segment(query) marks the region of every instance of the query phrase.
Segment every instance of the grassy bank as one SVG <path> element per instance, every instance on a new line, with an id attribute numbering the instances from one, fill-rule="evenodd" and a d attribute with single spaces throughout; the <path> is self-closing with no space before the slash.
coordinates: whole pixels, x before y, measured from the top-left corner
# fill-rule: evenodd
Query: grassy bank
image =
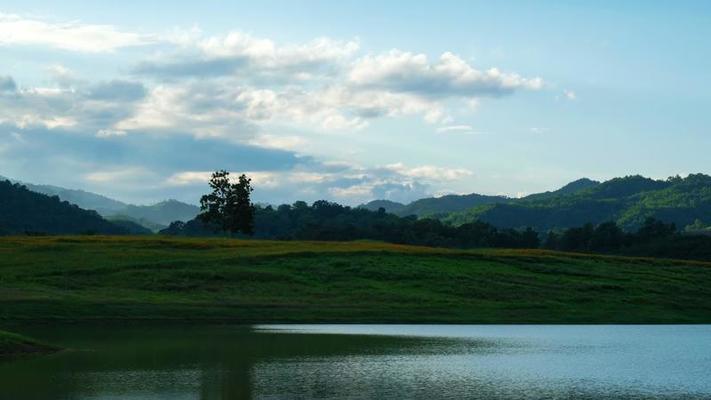
<path id="1" fill-rule="evenodd" d="M 16 357 L 26 355 L 51 353 L 59 350 L 59 348 L 57 347 L 42 343 L 30 338 L 20 335 L 4 331 L 0 331 L 0 359 L 11 357 Z"/>
<path id="2" fill-rule="evenodd" d="M 443 322 L 496 323 L 711 323 L 711 267 L 709 263 L 584 255 L 533 250 L 485 250 L 461 251 L 361 242 L 338 243 L 250 241 L 218 239 L 181 239 L 153 237 L 0 237 L 0 320 L 12 321 L 33 320 L 149 319 L 212 320 L 239 322 Z"/>

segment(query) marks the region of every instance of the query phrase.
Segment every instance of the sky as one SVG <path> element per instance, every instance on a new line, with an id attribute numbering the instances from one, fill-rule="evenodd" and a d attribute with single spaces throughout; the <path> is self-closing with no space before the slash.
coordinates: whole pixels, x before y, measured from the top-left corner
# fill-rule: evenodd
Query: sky
<path id="1" fill-rule="evenodd" d="M 514 197 L 554 189 L 583 176 L 600 180 L 635 174 L 658 178 L 711 171 L 711 2 L 445 1 L 292 1 L 228 2 L 132 1 L 112 2 L 3 0 L 0 4 L 0 175 L 22 181 L 89 190 L 132 203 L 148 204 L 169 198 L 195 203 L 207 189 L 210 172 L 219 169 L 248 174 L 253 180 L 255 201 L 276 204 L 325 199 L 353 206 L 376 198 L 405 202 L 424 197 L 455 193 L 503 194 Z"/>

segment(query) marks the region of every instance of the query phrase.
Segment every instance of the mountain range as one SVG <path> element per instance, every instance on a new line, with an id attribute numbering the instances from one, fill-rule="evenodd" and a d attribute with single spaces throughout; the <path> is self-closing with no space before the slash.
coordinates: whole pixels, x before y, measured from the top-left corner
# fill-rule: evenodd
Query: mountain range
<path id="1" fill-rule="evenodd" d="M 626 230 L 636 230 L 648 216 L 674 224 L 680 229 L 705 233 L 711 232 L 711 176 L 703 174 L 691 174 L 684 178 L 676 176 L 663 180 L 657 180 L 637 175 L 617 178 L 602 182 L 585 178 L 574 181 L 557 190 L 533 194 L 520 198 L 477 194 L 459 195 L 425 198 L 406 204 L 385 200 L 375 200 L 358 207 L 374 211 L 382 208 L 387 212 L 401 217 L 413 215 L 419 218 L 434 218 L 455 226 L 475 221 L 482 221 L 499 228 L 521 228 L 530 227 L 539 232 L 577 227 L 587 223 L 598 224 L 612 220 Z M 133 205 L 90 192 L 53 186 L 22 183 L 30 191 L 53 196 L 86 210 L 95 210 L 99 216 L 131 233 L 157 232 L 174 221 L 191 221 L 199 212 L 199 207 L 174 200 L 167 200 L 151 205 Z"/>
<path id="2" fill-rule="evenodd" d="M 516 228 L 531 227 L 540 232 L 569 228 L 589 223 L 597 224 L 613 220 L 628 231 L 639 227 L 647 217 L 653 217 L 663 221 L 675 223 L 681 229 L 705 231 L 711 226 L 711 177 L 703 174 L 691 174 L 685 178 L 671 177 L 665 180 L 657 180 L 636 175 L 613 179 L 601 182 L 585 178 L 574 181 L 555 191 L 539 193 L 520 198 L 473 194 L 465 195 L 450 195 L 437 198 L 421 199 L 405 205 L 380 199 L 360 206 L 374 211 L 381 207 L 388 212 L 401 216 L 433 217 L 454 225 L 460 225 L 477 220 L 502 228 Z"/>
<path id="3" fill-rule="evenodd" d="M 108 220 L 116 222 L 125 221 L 140 225 L 154 232 L 164 228 L 175 220 L 186 221 L 192 219 L 200 212 L 199 207 L 171 199 L 151 205 L 133 205 L 98 194 L 77 189 L 69 189 L 52 185 L 42 185 L 20 182 L 0 176 L 0 181 L 9 180 L 16 183 L 20 183 L 32 191 L 50 196 L 57 196 L 62 200 L 76 205 L 85 210 L 93 210 Z"/>
<path id="4" fill-rule="evenodd" d="M 117 234 L 138 233 L 136 227 L 130 224 L 120 226 L 104 219 L 95 211 L 82 209 L 76 205 L 61 200 L 56 196 L 49 196 L 32 191 L 24 186 L 5 180 L 0 180 L 0 235 L 29 234 Z"/>

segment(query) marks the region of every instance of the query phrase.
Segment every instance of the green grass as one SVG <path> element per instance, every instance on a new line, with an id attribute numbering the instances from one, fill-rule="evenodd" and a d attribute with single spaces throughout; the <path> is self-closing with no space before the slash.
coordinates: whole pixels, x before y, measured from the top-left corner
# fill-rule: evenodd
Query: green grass
<path id="1" fill-rule="evenodd" d="M 479 250 L 465 251 L 394 245 L 372 242 L 290 242 L 152 237 L 73 237 L 8 237 L 0 239 L 0 321 L 153 319 L 230 321 L 243 323 L 290 322 L 423 322 L 500 323 L 711 323 L 711 263 L 602 256 L 534 250 Z"/>
<path id="2" fill-rule="evenodd" d="M 20 335 L 4 331 L 0 331 L 0 359 L 9 357 L 13 357 L 32 354 L 42 354 L 54 352 L 59 350 L 59 348 L 54 346 L 48 345 Z"/>

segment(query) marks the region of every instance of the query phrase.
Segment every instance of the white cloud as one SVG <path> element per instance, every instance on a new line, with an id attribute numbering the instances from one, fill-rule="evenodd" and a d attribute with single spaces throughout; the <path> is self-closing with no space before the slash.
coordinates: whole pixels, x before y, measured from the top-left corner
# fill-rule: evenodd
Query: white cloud
<path id="1" fill-rule="evenodd" d="M 195 184 L 200 183 L 207 183 L 210 179 L 212 172 L 208 171 L 185 171 L 183 172 L 176 173 L 170 176 L 166 180 L 166 184 L 173 186 L 179 186 Z"/>
<path id="2" fill-rule="evenodd" d="M 92 172 L 84 175 L 84 180 L 94 183 L 99 183 L 103 184 L 110 183 L 120 183 L 125 182 L 132 183 L 141 179 L 152 176 L 152 173 L 148 170 L 142 167 L 129 167 L 125 168 L 118 168 L 107 170 Z"/>
<path id="3" fill-rule="evenodd" d="M 449 181 L 456 180 L 473 175 L 473 173 L 469 170 L 461 168 L 446 168 L 428 165 L 413 167 L 407 167 L 402 163 L 393 163 L 385 166 L 385 169 L 392 171 L 404 176 L 415 178 L 422 178 L 432 180 L 445 180 Z"/>
<path id="4" fill-rule="evenodd" d="M 380 88 L 400 92 L 409 92 L 432 97 L 443 97 L 456 96 L 471 97 L 507 94 L 520 89 L 537 90 L 543 88 L 543 80 L 539 78 L 526 78 L 514 73 L 505 73 L 495 68 L 482 71 L 475 69 L 457 55 L 449 52 L 442 53 L 437 63 L 430 63 L 426 55 L 394 50 L 380 55 L 363 57 L 355 63 L 349 74 L 349 78 L 352 83 L 359 86 Z"/>
<path id="5" fill-rule="evenodd" d="M 76 75 L 75 73 L 68 68 L 60 64 L 55 64 L 45 68 L 50 75 L 53 81 L 57 83 L 61 88 L 70 88 L 75 85 L 83 83 Z"/>
<path id="6" fill-rule="evenodd" d="M 102 82 L 90 81 L 61 63 L 48 66 L 43 88 L 18 85 L 12 77 L 0 78 L 0 122 L 12 129 L 48 128 L 77 138 L 84 143 L 99 142 L 98 148 L 107 148 L 103 139 L 127 136 L 110 144 L 118 146 L 144 142 L 132 135 L 146 134 L 146 144 L 158 136 L 170 143 L 217 143 L 261 151 L 275 160 L 274 172 L 259 159 L 251 174 L 259 188 L 288 196 L 294 193 L 329 194 L 349 202 L 377 197 L 401 200 L 426 195 L 441 184 L 471 177 L 471 170 L 430 165 L 409 166 L 399 163 L 382 166 L 331 165 L 303 155 L 303 148 L 315 148 L 325 133 L 354 133 L 368 128 L 375 120 L 390 118 L 418 118 L 435 125 L 437 133 L 476 134 L 471 125 L 454 125 L 452 116 L 473 111 L 485 96 L 501 96 L 524 90 L 540 90 L 544 81 L 494 69 L 480 69 L 448 51 L 434 61 L 421 54 L 396 50 L 363 56 L 358 39 L 341 41 L 323 37 L 308 42 L 282 43 L 237 32 L 207 38 L 197 29 L 177 32 L 172 35 L 145 35 L 106 25 L 94 25 L 77 22 L 61 23 L 0 13 L 0 46 L 42 46 L 82 52 L 112 52 L 127 47 L 161 43 L 161 50 L 137 65 L 117 66 L 119 70 L 129 71 L 129 75 Z M 203 163 L 162 165 L 153 177 L 166 187 L 188 191 L 194 185 L 204 185 L 210 177 L 210 163 L 219 161 L 208 160 Z M 109 185 L 113 178 L 124 182 L 145 179 L 146 171 L 114 167 L 121 159 L 90 174 L 75 174 L 89 182 Z M 293 155 L 298 166 L 276 164 Z M 205 139 L 175 138 L 170 135 L 188 135 Z"/>
<path id="7" fill-rule="evenodd" d="M 284 136 L 268 134 L 259 134 L 249 141 L 250 144 L 261 147 L 278 149 L 299 150 L 306 144 L 306 140 L 304 138 L 297 136 Z"/>
<path id="8" fill-rule="evenodd" d="M 123 32 L 110 25 L 100 25 L 84 24 L 76 21 L 68 22 L 54 22 L 38 19 L 26 18 L 13 14 L 0 13 L 0 46 L 15 45 L 35 45 L 46 46 L 66 50 L 91 53 L 108 52 L 125 47 L 146 45 L 157 42 L 157 37 L 130 32 Z"/>
<path id="9" fill-rule="evenodd" d="M 564 97 L 569 100 L 572 101 L 576 100 L 577 98 L 576 94 L 574 91 L 570 90 L 564 90 L 563 93 Z"/>
<path id="10" fill-rule="evenodd" d="M 463 101 L 469 111 L 477 108 L 481 96 L 499 96 L 521 90 L 539 90 L 544 86 L 541 78 L 526 78 L 514 73 L 506 73 L 494 68 L 482 71 L 476 69 L 454 54 L 446 52 L 434 63 L 430 63 L 426 56 L 397 50 L 358 58 L 359 44 L 357 40 L 345 41 L 322 38 L 300 44 L 278 44 L 268 38 L 260 38 L 239 32 L 231 32 L 226 35 L 204 38 L 188 35 L 177 54 L 141 64 L 135 70 L 136 74 L 157 77 L 163 82 L 160 87 L 178 90 L 182 86 L 192 86 L 185 94 L 195 93 L 195 85 L 180 80 L 186 77 L 197 76 L 218 80 L 221 87 L 215 97 L 222 110 L 251 123 L 298 124 L 306 128 L 317 128 L 327 131 L 355 131 L 366 128 L 374 118 L 420 115 L 427 123 L 445 123 L 451 120 L 445 100 L 452 97 Z M 161 127 L 169 120 L 164 114 L 156 119 L 145 115 L 118 127 L 122 129 Z M 157 104 L 150 104 L 145 107 L 149 114 L 164 108 Z M 202 123 L 212 119 L 209 115 L 203 115 Z M 139 119 L 152 124 L 137 123 Z M 185 126 L 179 117 L 179 125 Z"/>
<path id="11" fill-rule="evenodd" d="M 268 38 L 259 38 L 240 32 L 231 32 L 225 35 L 201 38 L 199 33 L 185 36 L 179 40 L 181 47 L 177 53 L 169 57 L 163 57 L 141 63 L 135 69 L 135 73 L 162 78 L 173 78 L 193 76 L 209 77 L 214 76 L 233 76 L 239 72 L 241 80 L 276 82 L 307 81 L 313 78 L 323 79 L 338 72 L 355 54 L 360 48 L 357 40 L 339 41 L 328 38 L 319 38 L 302 44 L 278 44 Z"/>
<path id="12" fill-rule="evenodd" d="M 456 55 L 446 51 L 436 62 L 430 62 L 425 55 L 395 50 L 384 53 L 359 57 L 360 45 L 358 40 L 341 41 L 328 38 L 318 38 L 308 42 L 283 44 L 239 32 L 205 38 L 198 28 L 167 35 L 146 35 L 122 31 L 112 26 L 84 24 L 78 22 L 58 23 L 0 13 L 0 44 L 40 44 L 83 51 L 106 51 L 158 42 L 169 47 L 168 53 L 156 53 L 153 60 L 137 65 L 134 77 L 147 76 L 159 79 L 146 81 L 116 80 L 96 84 L 80 80 L 71 70 L 60 64 L 50 66 L 48 70 L 56 87 L 24 89 L 22 100 L 0 113 L 0 118 L 14 120 L 23 115 L 34 115 L 36 120 L 49 121 L 45 126 L 68 127 L 74 121 L 103 137 L 120 132 L 152 132 L 191 134 L 198 137 L 219 137 L 263 147 L 293 149 L 302 145 L 301 138 L 265 134 L 286 126 L 300 131 L 353 132 L 367 128 L 373 119 L 417 116 L 429 123 L 450 123 L 449 99 L 454 98 L 474 108 L 480 96 L 501 95 L 524 89 L 535 90 L 542 88 L 541 78 L 526 78 L 496 69 L 478 70 Z M 438 132 L 466 132 L 462 129 L 443 127 Z M 2 87 L 16 87 L 13 81 L 5 79 Z M 189 76 L 199 76 L 205 79 L 195 80 Z M 17 126 L 28 126 L 26 121 Z"/>
<path id="13" fill-rule="evenodd" d="M 105 138 L 117 136 L 124 136 L 126 135 L 126 131 L 110 129 L 102 129 L 97 131 L 96 136 L 97 137 L 101 138 Z"/>
<path id="14" fill-rule="evenodd" d="M 15 125 L 20 129 L 24 129 L 35 126 L 43 126 L 49 129 L 71 127 L 76 125 L 77 121 L 71 117 L 49 116 L 46 117 L 38 114 L 25 114 L 17 116 L 14 120 Z"/>
<path id="15" fill-rule="evenodd" d="M 360 184 L 347 187 L 333 187 L 328 189 L 328 192 L 333 196 L 337 198 L 342 200 L 344 199 L 348 200 L 357 199 L 368 199 L 372 198 L 374 185 L 370 184 Z"/>
<path id="16" fill-rule="evenodd" d="M 135 112 L 114 124 L 113 129 L 130 131 L 156 131 L 189 134 L 199 137 L 219 137 L 247 141 L 253 136 L 254 129 L 251 120 L 256 122 L 265 117 L 252 114 L 247 110 L 247 104 L 239 97 L 242 89 L 238 87 L 225 87 L 216 83 L 200 82 L 186 84 L 160 85 L 151 89 L 147 95 L 137 106 Z"/>
<path id="17" fill-rule="evenodd" d="M 290 171 L 258 171 L 232 172 L 235 177 L 243 173 L 252 179 L 252 184 L 257 187 L 270 189 L 289 184 L 312 184 L 324 182 L 331 175 L 314 172 Z M 171 175 L 166 179 L 165 184 L 172 186 L 179 186 L 199 184 L 207 184 L 213 172 L 205 171 L 185 171 Z"/>
<path id="18" fill-rule="evenodd" d="M 354 55 L 359 49 L 359 44 L 357 40 L 345 42 L 337 41 L 327 38 L 319 38 L 305 44 L 279 46 L 270 39 L 259 38 L 240 32 L 232 32 L 222 37 L 212 37 L 200 41 L 196 44 L 208 58 L 244 57 L 258 67 L 275 69 L 301 67 L 316 66 L 347 59 Z"/>
<path id="19" fill-rule="evenodd" d="M 471 125 L 452 125 L 448 126 L 445 126 L 437 128 L 437 133 L 458 133 L 462 134 L 471 135 L 481 134 L 484 132 L 479 132 L 474 130 Z"/>
<path id="20" fill-rule="evenodd" d="M 133 113 L 135 103 L 142 98 L 144 89 L 141 83 L 121 81 L 101 82 L 93 84 L 76 80 L 70 88 L 64 85 L 57 86 L 20 88 L 10 93 L 0 92 L 0 120 L 22 129 L 43 126 L 51 129 L 60 128 L 69 128 L 92 135 L 100 130 L 116 130 L 113 125 Z M 64 68 L 52 70 L 66 73 Z"/>

